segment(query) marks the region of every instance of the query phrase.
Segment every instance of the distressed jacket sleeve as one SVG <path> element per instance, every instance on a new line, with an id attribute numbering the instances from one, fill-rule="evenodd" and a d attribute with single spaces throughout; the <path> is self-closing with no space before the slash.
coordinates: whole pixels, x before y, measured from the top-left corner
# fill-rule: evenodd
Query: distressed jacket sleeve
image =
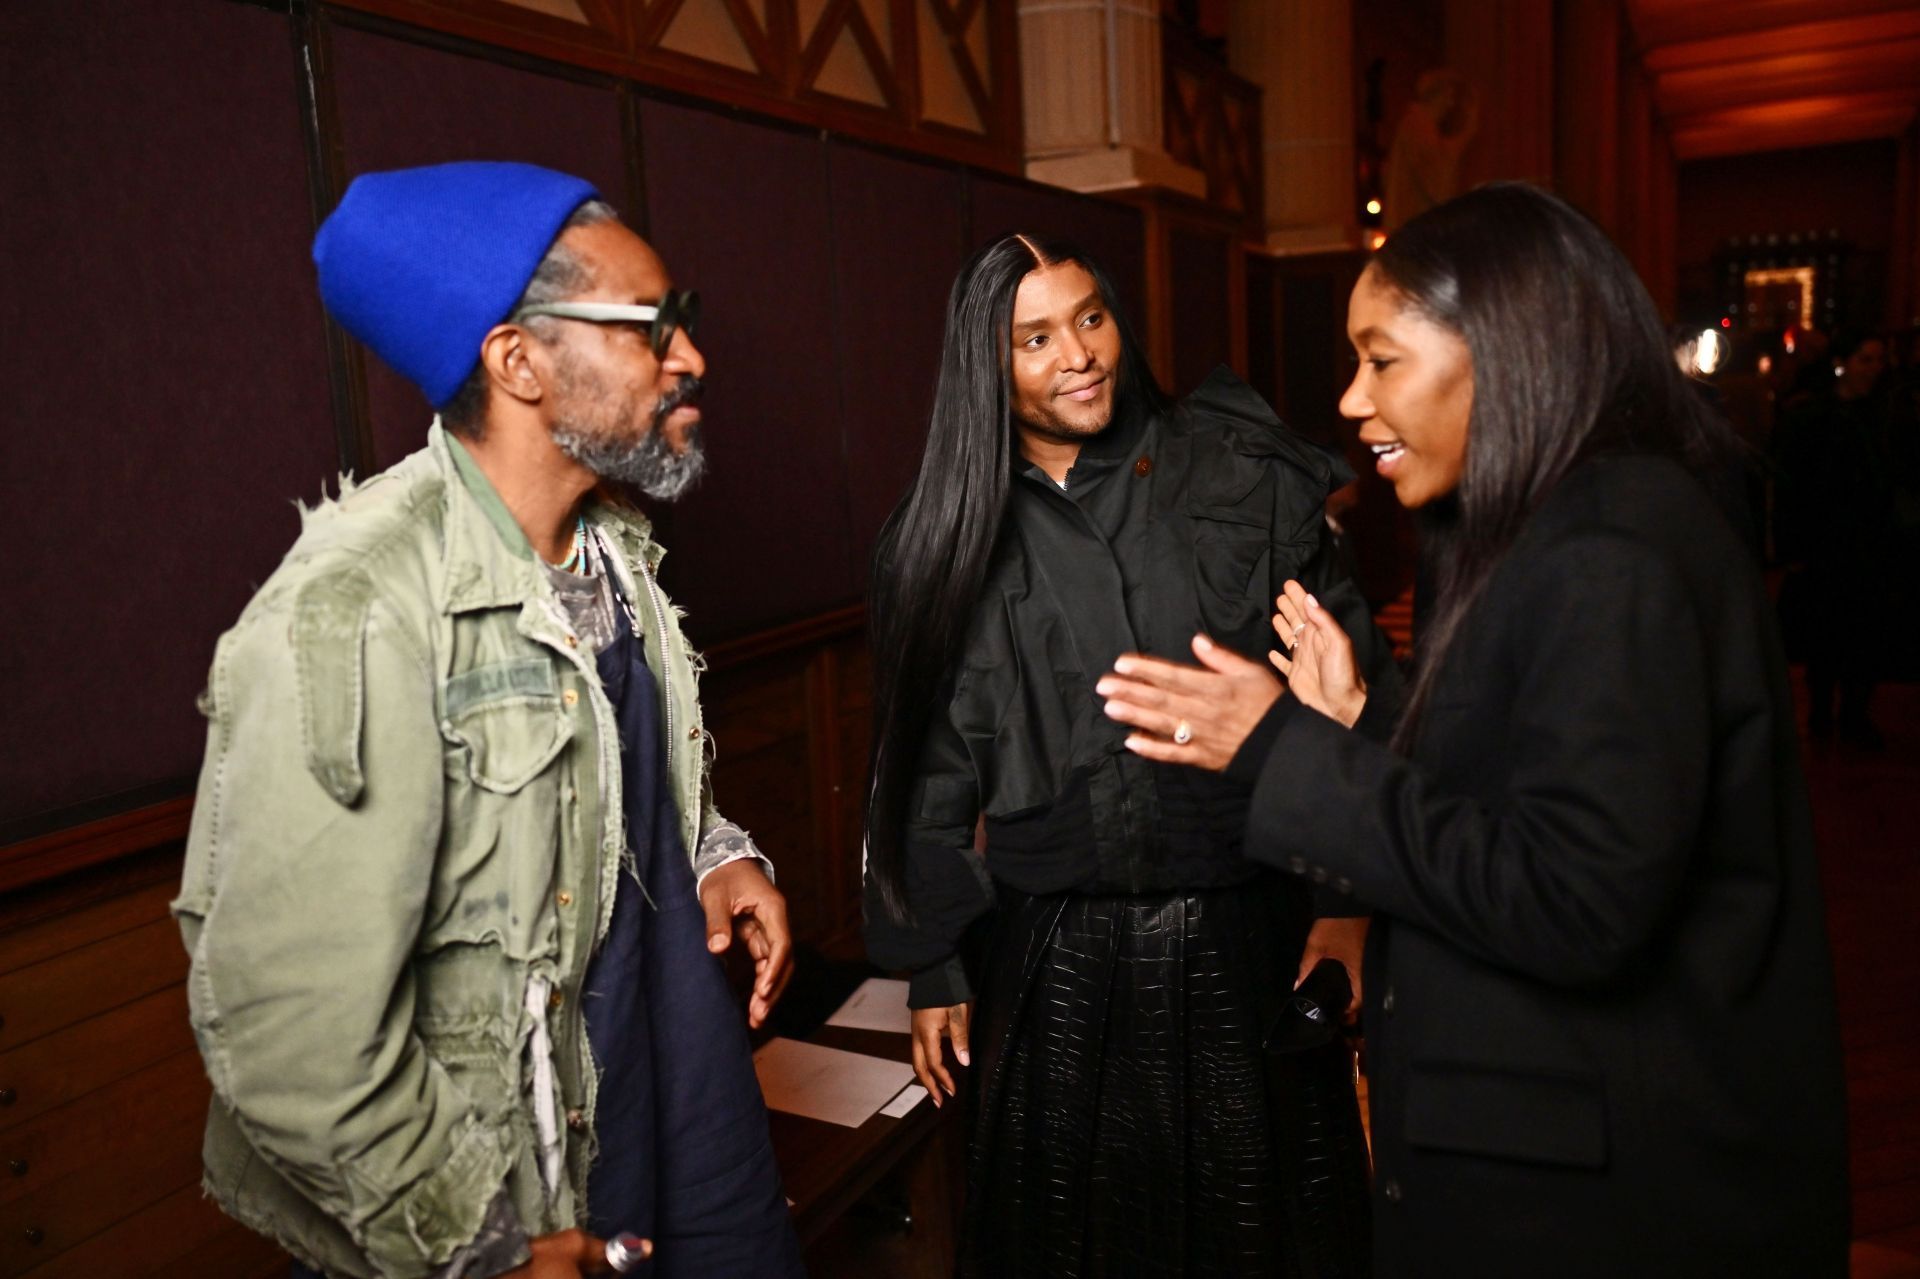
<path id="1" fill-rule="evenodd" d="M 692 856 L 697 888 L 714 871 L 732 862 L 750 858 L 757 862 L 770 882 L 776 882 L 774 865 L 743 827 L 723 816 L 714 805 L 711 774 L 713 741 L 711 733 L 704 733 L 703 738 L 709 752 L 701 761 L 701 792 L 702 812 L 698 847 Z"/>
<path id="2" fill-rule="evenodd" d="M 188 989 L 193 1026 L 217 1096 L 260 1157 L 343 1226 L 383 1275 L 420 1277 L 454 1260 L 484 1231 L 519 1235 L 519 1223 L 496 1220 L 509 1162 L 502 1136 L 486 1124 L 416 1037 L 414 952 L 428 906 L 442 821 L 442 744 L 435 718 L 432 673 L 416 641 L 382 605 L 366 575 L 347 569 L 257 604 L 219 646 L 210 687 L 211 738 L 190 836 L 185 889 L 176 906 L 192 960 Z M 524 1255 L 518 1239 L 505 1253 Z"/>
<path id="3" fill-rule="evenodd" d="M 957 730 L 945 714 L 937 714 L 930 726 L 909 805 L 904 841 L 907 916 L 903 919 L 887 907 L 869 866 L 864 877 L 865 937 L 870 960 L 886 969 L 910 969 L 909 1007 L 948 1007 L 969 1000 L 973 993 L 958 955 L 959 942 L 969 925 L 992 907 L 992 891 L 982 858 L 974 851 L 974 833 L 981 806 L 974 765 Z"/>

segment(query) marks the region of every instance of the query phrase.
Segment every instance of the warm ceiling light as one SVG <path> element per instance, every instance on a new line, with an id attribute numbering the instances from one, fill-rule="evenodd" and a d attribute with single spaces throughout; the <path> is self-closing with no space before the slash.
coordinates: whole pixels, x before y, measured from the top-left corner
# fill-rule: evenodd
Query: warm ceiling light
<path id="1" fill-rule="evenodd" d="M 1382 213 L 1382 203 L 1376 198 L 1372 198 L 1367 201 L 1365 206 L 1366 212 L 1370 215 L 1377 216 Z"/>

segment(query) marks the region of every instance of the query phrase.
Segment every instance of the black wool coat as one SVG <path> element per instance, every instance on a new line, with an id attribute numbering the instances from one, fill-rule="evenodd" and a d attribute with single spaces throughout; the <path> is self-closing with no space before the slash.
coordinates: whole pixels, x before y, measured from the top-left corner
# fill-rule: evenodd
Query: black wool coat
<path id="1" fill-rule="evenodd" d="M 1848 1260 L 1843 1088 L 1831 973 L 1788 686 L 1769 607 L 1751 560 L 1703 489 L 1674 462 L 1626 455 L 1584 462 L 1547 498 L 1497 569 L 1447 658 L 1408 759 L 1284 697 L 1234 767 L 1259 766 L 1246 852 L 1310 878 L 1337 880 L 1378 910 L 1365 968 L 1378 1273 L 1399 1276 L 1844 1276 Z"/>

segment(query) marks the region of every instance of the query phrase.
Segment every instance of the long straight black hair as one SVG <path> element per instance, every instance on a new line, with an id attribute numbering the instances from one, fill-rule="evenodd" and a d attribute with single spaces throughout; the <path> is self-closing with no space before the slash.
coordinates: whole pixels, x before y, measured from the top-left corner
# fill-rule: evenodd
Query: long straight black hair
<path id="1" fill-rule="evenodd" d="M 874 556 L 868 613 L 874 665 L 874 720 L 866 811 L 866 857 L 886 907 L 898 917 L 906 916 L 904 825 L 922 743 L 959 653 L 1005 517 L 1015 447 L 1011 405 L 1010 340 L 1015 297 L 1021 280 L 1036 269 L 1072 262 L 1088 271 L 1122 340 L 1119 367 L 1114 371 L 1116 415 L 1126 406 L 1164 407 L 1165 401 L 1108 275 L 1094 259 L 1073 244 L 1014 233 L 984 246 L 962 267 L 949 295 L 943 351 L 925 450 L 917 477 L 884 526 Z"/>
<path id="2" fill-rule="evenodd" d="M 1427 318 L 1463 339 L 1472 359 L 1473 392 L 1464 468 L 1456 491 L 1420 511 L 1424 564 L 1438 594 L 1417 644 L 1418 665 L 1394 744 L 1408 750 L 1444 659 L 1486 583 L 1530 516 L 1575 465 L 1598 452 L 1638 452 L 1671 455 L 1703 478 L 1710 489 L 1737 457 L 1736 439 L 1677 367 L 1655 305 L 1625 257 L 1589 219 L 1555 197 L 1520 182 L 1486 185 L 1414 218 L 1388 239 L 1368 268 Z"/>

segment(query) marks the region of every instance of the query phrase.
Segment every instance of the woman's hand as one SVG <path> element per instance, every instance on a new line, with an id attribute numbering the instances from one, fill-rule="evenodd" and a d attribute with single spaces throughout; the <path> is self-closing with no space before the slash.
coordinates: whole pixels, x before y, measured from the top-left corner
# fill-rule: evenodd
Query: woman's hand
<path id="1" fill-rule="evenodd" d="M 912 1061 L 915 1073 L 938 1107 L 943 1104 L 943 1093 L 949 1097 L 956 1093 L 956 1086 L 945 1064 L 941 1041 L 943 1037 L 951 1039 L 956 1057 L 961 1067 L 970 1065 L 968 1041 L 970 1015 L 968 1004 L 962 1003 L 951 1006 L 911 1010 Z"/>
<path id="2" fill-rule="evenodd" d="M 1285 690 L 1267 669 L 1211 642 L 1205 635 L 1196 635 L 1191 645 L 1202 666 L 1190 667 L 1136 654 L 1125 654 L 1115 661 L 1114 671 L 1097 682 L 1096 692 L 1107 699 L 1105 714 L 1140 731 L 1130 734 L 1125 745 L 1149 759 L 1224 771 L 1250 733 Z"/>
<path id="3" fill-rule="evenodd" d="M 1352 988 L 1352 998 L 1342 1018 L 1349 1025 L 1357 1019 L 1362 1003 L 1362 959 L 1369 922 L 1368 916 L 1347 918 L 1324 918 L 1316 920 L 1308 935 L 1294 984 L 1296 990 L 1322 959 L 1333 959 L 1345 965 Z"/>
<path id="4" fill-rule="evenodd" d="M 1289 689 L 1302 703 L 1350 728 L 1358 719 L 1367 697 L 1366 684 L 1356 668 L 1351 640 L 1337 622 L 1298 581 L 1290 580 L 1276 601 L 1277 611 L 1272 625 L 1292 657 L 1271 654 L 1273 662 L 1287 678 Z"/>

